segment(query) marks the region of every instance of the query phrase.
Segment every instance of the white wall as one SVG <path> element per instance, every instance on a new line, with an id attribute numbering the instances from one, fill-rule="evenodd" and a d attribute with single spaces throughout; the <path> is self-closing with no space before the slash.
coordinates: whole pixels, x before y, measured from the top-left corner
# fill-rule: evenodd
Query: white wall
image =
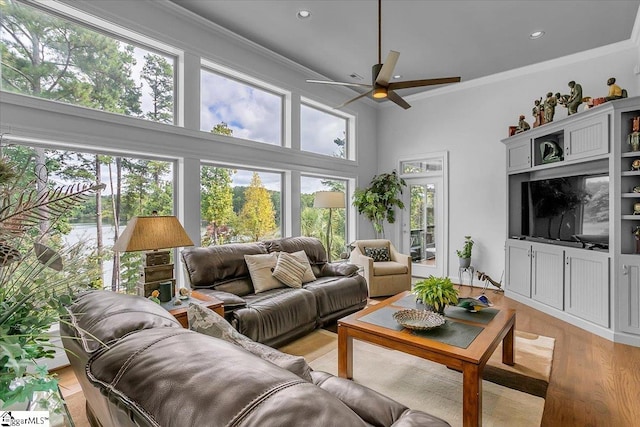
<path id="1" fill-rule="evenodd" d="M 574 80 L 582 85 L 584 96 L 601 97 L 607 94 L 606 79 L 612 76 L 616 77 L 619 85 L 629 91 L 629 96 L 640 96 L 640 82 L 633 70 L 638 61 L 638 47 L 629 41 L 565 58 L 468 82 L 406 98 L 413 107 L 405 111 L 388 102 L 381 110 L 378 122 L 378 171 L 388 171 L 398 167 L 398 159 L 433 152 L 447 150 L 449 154 L 449 264 L 447 275 L 457 278 L 458 260 L 454 251 L 461 248 L 465 235 L 471 235 L 475 242 L 472 260 L 473 266 L 498 280 L 504 268 L 504 243 L 506 235 L 506 184 L 505 147 L 501 141 L 508 136 L 508 126 L 517 124 L 519 115 L 524 114 L 529 124 L 533 123 L 531 112 L 534 100 L 545 96 L 548 91 L 569 93 L 568 82 Z M 556 119 L 566 117 L 566 109 L 559 107 L 556 111 Z M 399 240 L 399 229 L 395 226 L 394 242 Z"/>

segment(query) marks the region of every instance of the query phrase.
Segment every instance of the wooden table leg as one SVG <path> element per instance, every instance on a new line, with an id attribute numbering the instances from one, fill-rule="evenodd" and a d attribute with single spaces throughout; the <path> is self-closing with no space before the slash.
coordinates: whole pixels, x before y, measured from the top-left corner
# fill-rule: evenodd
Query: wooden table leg
<path id="1" fill-rule="evenodd" d="M 514 331 L 515 325 L 512 325 L 503 340 L 502 353 L 502 363 L 509 365 L 514 365 L 515 363 L 514 359 L 515 349 Z"/>
<path id="2" fill-rule="evenodd" d="M 479 366 L 471 363 L 463 363 L 463 427 L 482 427 L 482 378 L 481 371 Z"/>
<path id="3" fill-rule="evenodd" d="M 352 379 L 353 377 L 353 338 L 349 335 L 346 327 L 338 325 L 338 376 L 343 378 Z"/>

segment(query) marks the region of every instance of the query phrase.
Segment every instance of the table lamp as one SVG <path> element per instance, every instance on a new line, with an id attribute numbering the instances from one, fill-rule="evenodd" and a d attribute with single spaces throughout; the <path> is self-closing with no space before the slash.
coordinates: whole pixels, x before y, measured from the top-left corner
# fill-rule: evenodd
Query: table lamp
<path id="1" fill-rule="evenodd" d="M 314 196 L 314 208 L 329 208 L 329 217 L 327 226 L 326 241 L 326 245 L 328 260 L 331 263 L 331 253 L 332 231 L 332 210 L 335 208 L 345 208 L 345 193 L 338 191 L 317 191 Z"/>
<path id="2" fill-rule="evenodd" d="M 175 216 L 164 216 L 155 215 L 151 216 L 136 216 L 129 221 L 124 231 L 113 246 L 113 250 L 119 252 L 150 251 L 145 253 L 145 265 L 142 274 L 142 280 L 139 286 L 139 294 L 148 297 L 154 290 L 159 289 L 161 283 L 171 282 L 174 296 L 175 290 L 174 265 L 170 263 L 170 254 L 169 250 L 161 251 L 160 249 L 174 248 L 194 245 L 179 221 Z"/>

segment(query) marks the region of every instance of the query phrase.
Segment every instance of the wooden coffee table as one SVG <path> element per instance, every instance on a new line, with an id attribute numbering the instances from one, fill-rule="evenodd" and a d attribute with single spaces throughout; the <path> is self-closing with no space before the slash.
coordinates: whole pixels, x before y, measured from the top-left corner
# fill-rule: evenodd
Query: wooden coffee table
<path id="1" fill-rule="evenodd" d="M 486 324 L 456 319 L 453 321 L 482 327 L 482 330 L 466 349 L 416 335 L 412 331 L 405 329 L 399 331 L 364 321 L 358 319 L 387 307 L 391 307 L 410 293 L 406 291 L 378 304 L 371 306 L 338 321 L 338 373 L 340 377 L 352 379 L 353 375 L 353 338 L 358 339 L 433 361 L 462 372 L 463 376 L 463 426 L 482 426 L 482 370 L 500 342 L 503 341 L 502 362 L 509 365 L 514 365 L 514 330 L 516 314 L 514 309 L 502 309 Z"/>

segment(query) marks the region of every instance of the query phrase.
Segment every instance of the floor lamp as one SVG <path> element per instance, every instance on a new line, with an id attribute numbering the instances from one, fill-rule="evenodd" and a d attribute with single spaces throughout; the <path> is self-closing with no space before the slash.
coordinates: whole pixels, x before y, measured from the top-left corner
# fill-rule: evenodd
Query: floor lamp
<path id="1" fill-rule="evenodd" d="M 332 231 L 332 210 L 335 208 L 345 208 L 345 196 L 344 192 L 336 191 L 317 191 L 314 196 L 314 208 L 325 208 L 329 209 L 329 217 L 327 226 L 326 241 L 326 245 L 328 260 L 331 263 L 331 253 Z"/>

